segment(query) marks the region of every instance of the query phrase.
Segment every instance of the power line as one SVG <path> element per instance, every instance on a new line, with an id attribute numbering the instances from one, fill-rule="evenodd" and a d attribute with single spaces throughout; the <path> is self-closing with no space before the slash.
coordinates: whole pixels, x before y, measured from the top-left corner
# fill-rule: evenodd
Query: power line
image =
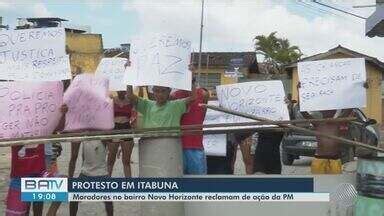
<path id="1" fill-rule="evenodd" d="M 324 15 L 324 14 L 307 6 L 302 4 L 299 3 L 301 2 L 296 2 L 299 6 L 304 7 L 309 9 L 311 9 L 307 11 L 310 12 L 313 14 L 318 15 L 316 16 L 320 16 Z"/>
<path id="2" fill-rule="evenodd" d="M 328 5 L 317 1 L 318 0 L 313 0 L 313 2 L 322 6 L 327 7 L 340 12 L 345 13 L 352 16 L 362 19 L 366 20 L 367 18 L 360 16 L 344 10 Z"/>
<path id="3" fill-rule="evenodd" d="M 314 8 L 314 10 L 323 12 L 324 13 L 336 16 L 341 17 L 340 15 L 333 13 L 327 10 L 322 9 L 310 4 L 306 3 L 302 1 L 300 1 L 301 3 L 307 5 L 309 7 Z"/>

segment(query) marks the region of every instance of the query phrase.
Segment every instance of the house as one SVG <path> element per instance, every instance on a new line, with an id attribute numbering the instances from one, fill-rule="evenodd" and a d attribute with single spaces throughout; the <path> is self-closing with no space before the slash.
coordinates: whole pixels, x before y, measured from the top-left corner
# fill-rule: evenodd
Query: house
<path id="1" fill-rule="evenodd" d="M 346 48 L 339 45 L 339 46 L 329 50 L 327 52 L 318 54 L 301 59 L 300 61 L 312 61 L 329 59 L 346 58 L 364 58 L 366 63 L 367 80 L 369 84 L 369 88 L 367 90 L 367 107 L 363 109 L 364 113 L 370 118 L 376 119 L 378 123 L 382 123 L 383 116 L 382 109 L 382 79 L 384 72 L 384 63 L 375 58 Z M 287 65 L 286 70 L 292 78 L 292 83 L 291 87 L 292 93 L 292 98 L 297 100 L 298 96 L 296 87 L 298 82 L 298 77 L 297 62 Z"/>
<path id="2" fill-rule="evenodd" d="M 255 52 L 202 52 L 201 57 L 201 67 L 200 82 L 200 86 L 207 88 L 214 97 L 216 95 L 215 90 L 216 86 L 220 85 L 236 83 L 238 78 L 227 73 L 230 63 L 234 60 L 240 62 L 241 66 L 240 65 L 239 70 L 240 74 L 246 75 L 248 65 L 252 64 L 255 60 Z M 191 52 L 191 60 L 196 69 L 198 68 L 199 52 Z M 198 78 L 198 73 L 196 75 Z"/>

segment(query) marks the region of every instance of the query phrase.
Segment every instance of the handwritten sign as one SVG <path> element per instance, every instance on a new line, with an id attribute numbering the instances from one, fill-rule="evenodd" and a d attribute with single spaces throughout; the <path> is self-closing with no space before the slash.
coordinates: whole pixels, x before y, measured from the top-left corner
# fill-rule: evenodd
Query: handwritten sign
<path id="1" fill-rule="evenodd" d="M 312 111 L 327 110 L 349 108 L 358 108 L 366 106 L 366 90 L 364 87 L 364 83 L 366 79 L 365 59 L 361 58 L 347 58 L 343 59 L 336 59 L 316 61 L 300 62 L 298 64 L 298 74 L 301 87 L 299 90 L 300 104 L 300 111 Z"/>
<path id="2" fill-rule="evenodd" d="M 65 32 L 64 28 L 34 28 L 36 29 L 14 30 L 0 31 L 0 79 L 5 80 L 30 81 L 54 81 L 67 79 L 71 79 L 71 73 L 70 69 L 69 58 L 66 54 L 65 49 Z"/>
<path id="3" fill-rule="evenodd" d="M 101 75 L 106 76 L 109 80 L 109 90 L 112 91 L 119 91 L 126 90 L 126 84 L 124 83 L 125 65 L 127 63 L 127 59 L 123 58 L 119 58 L 115 57 L 117 58 L 103 58 L 99 64 L 96 70 L 96 75 Z"/>
<path id="4" fill-rule="evenodd" d="M 227 141 L 226 134 L 210 134 L 208 135 L 204 135 L 203 138 L 203 144 L 206 155 L 217 156 L 225 156 L 226 154 L 226 145 Z M 221 112 L 210 109 L 207 109 L 207 112 L 205 116 L 204 123 L 202 124 L 214 124 L 223 123 L 223 115 L 225 115 Z M 209 101 L 208 104 L 217 106 L 219 105 L 219 101 Z M 203 129 L 206 130 L 207 128 Z"/>
<path id="5" fill-rule="evenodd" d="M 285 103 L 285 94 L 282 82 L 277 80 L 272 81 L 263 81 L 247 82 L 228 85 L 216 86 L 220 106 L 235 111 L 246 113 L 260 117 L 266 118 L 272 120 L 289 120 L 289 115 L 287 106 Z M 225 115 L 225 123 L 253 122 L 252 120 L 234 115 Z"/>
<path id="6" fill-rule="evenodd" d="M 0 138 L 16 138 L 38 136 L 43 136 L 52 134 L 54 130 L 57 126 L 61 117 L 60 107 L 61 107 L 63 99 L 63 87 L 61 82 L 43 82 L 39 83 L 19 82 L 0 82 L 0 121 L 1 125 L 0 130 Z"/>
<path id="7" fill-rule="evenodd" d="M 91 74 L 83 74 L 76 76 L 64 95 L 64 103 L 68 105 L 68 111 L 66 115 L 65 131 L 74 131 L 91 129 L 102 130 L 108 130 L 113 129 L 114 125 L 113 117 L 114 117 L 112 100 L 108 96 L 108 81 L 106 78 L 95 76 Z"/>
<path id="8" fill-rule="evenodd" d="M 188 70 L 188 66 L 190 63 L 191 45 L 190 41 L 176 35 L 170 34 L 158 34 L 151 37 L 143 37 L 142 39 L 136 40 L 132 43 L 130 60 L 132 66 L 127 68 L 125 80 L 126 84 L 137 86 L 155 85 L 187 90 L 191 90 L 191 85 L 192 73 Z"/>

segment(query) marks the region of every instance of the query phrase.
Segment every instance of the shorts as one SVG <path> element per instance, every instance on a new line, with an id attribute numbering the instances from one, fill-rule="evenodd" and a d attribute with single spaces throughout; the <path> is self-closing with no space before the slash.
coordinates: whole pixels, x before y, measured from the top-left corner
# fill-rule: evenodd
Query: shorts
<path id="1" fill-rule="evenodd" d="M 258 142 L 255 150 L 254 159 L 253 172 L 261 172 L 267 174 L 281 174 L 282 168 L 280 157 L 280 144 L 283 138 L 284 133 L 276 132 L 266 132 L 258 134 Z"/>
<path id="2" fill-rule="evenodd" d="M 22 202 L 21 199 L 21 179 L 19 178 L 11 178 L 10 184 L 6 200 L 6 206 L 5 215 L 8 216 L 22 216 L 26 215 L 29 210 L 30 204 L 29 202 Z"/>
<path id="3" fill-rule="evenodd" d="M 184 174 L 197 175 L 206 175 L 207 173 L 207 163 L 206 156 L 204 150 L 200 149 L 184 149 L 183 152 L 183 158 Z"/>
<path id="4" fill-rule="evenodd" d="M 115 125 L 114 130 L 118 130 L 131 129 L 131 126 L 129 122 L 125 122 L 127 123 L 115 123 Z M 124 138 L 122 139 L 112 139 L 112 142 L 129 141 L 131 141 L 134 139 L 130 138 Z"/>
<path id="5" fill-rule="evenodd" d="M 234 170 L 232 168 L 232 159 L 233 161 L 235 151 L 234 150 L 236 146 L 232 143 L 230 139 L 227 139 L 227 143 L 226 148 L 227 148 L 227 152 L 226 156 L 207 156 L 207 174 L 212 175 L 227 174 L 232 175 L 234 174 Z"/>
<path id="6" fill-rule="evenodd" d="M 315 158 L 312 160 L 311 167 L 311 173 L 314 174 L 341 174 L 342 172 L 342 164 L 340 159 L 329 159 Z"/>

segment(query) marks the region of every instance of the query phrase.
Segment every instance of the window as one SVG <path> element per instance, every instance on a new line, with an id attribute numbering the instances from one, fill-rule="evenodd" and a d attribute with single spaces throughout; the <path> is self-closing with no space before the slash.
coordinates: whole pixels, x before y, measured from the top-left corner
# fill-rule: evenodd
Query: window
<path id="1" fill-rule="evenodd" d="M 205 88 L 211 91 L 216 89 L 216 86 L 221 85 L 221 74 L 219 73 L 202 73 L 200 79 L 200 86 Z"/>

